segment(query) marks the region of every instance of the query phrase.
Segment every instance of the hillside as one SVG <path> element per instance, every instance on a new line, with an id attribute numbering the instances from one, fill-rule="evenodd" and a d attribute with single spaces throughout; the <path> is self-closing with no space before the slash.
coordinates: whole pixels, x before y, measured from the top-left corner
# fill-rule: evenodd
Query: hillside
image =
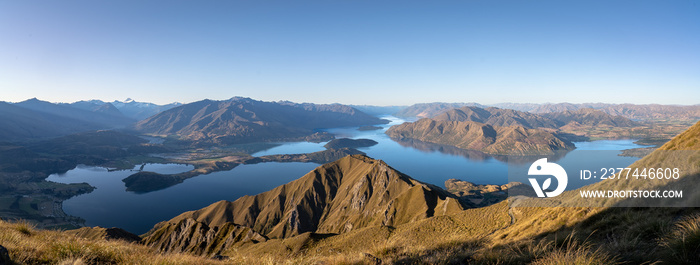
<path id="1" fill-rule="evenodd" d="M 268 102 L 258 101 L 246 98 L 233 98 L 225 101 L 219 101 L 205 100 L 184 105 L 160 113 L 136 124 L 135 129 L 143 133 L 158 135 L 173 135 L 185 140 L 212 143 L 221 143 L 226 144 L 271 141 L 281 141 L 293 139 L 302 139 L 306 137 L 314 137 L 320 140 L 329 140 L 329 135 L 317 133 L 317 129 L 350 126 L 355 126 L 386 123 L 387 121 L 373 117 L 348 106 L 338 104 L 322 105 L 306 103 L 302 104 L 287 102 Z"/>
<path id="2" fill-rule="evenodd" d="M 221 201 L 199 210 L 184 213 L 168 221 L 157 224 L 144 239 L 145 244 L 167 251 L 215 254 L 223 249 L 215 246 L 226 241 L 228 245 L 247 240 L 261 241 L 278 238 L 286 238 L 310 232 L 322 234 L 340 234 L 373 226 L 395 226 L 431 217 L 460 212 L 463 208 L 453 195 L 435 186 L 423 184 L 393 169 L 383 162 L 361 155 L 353 155 L 319 167 L 299 179 L 266 192 L 253 196 L 245 196 L 233 202 Z M 235 238 L 205 236 L 215 235 L 224 228 L 234 231 Z M 190 237 L 193 233 L 199 236 Z"/>
<path id="3" fill-rule="evenodd" d="M 5 262 L 3 255 L 11 260 L 3 264 L 155 264 L 227 264 L 223 262 L 207 258 L 175 253 L 169 254 L 163 254 L 153 249 L 123 239 L 125 234 L 117 231 L 119 235 L 116 239 L 109 235 L 114 235 L 114 229 L 90 228 L 75 231 L 51 230 L 40 230 L 25 222 L 19 222 L 13 223 L 0 220 L 0 244 L 4 253 L 0 253 L 0 262 Z M 100 233 L 105 230 L 105 234 Z"/>
<path id="4" fill-rule="evenodd" d="M 530 129 L 539 128 L 559 128 L 560 122 L 549 118 L 530 113 L 507 109 L 503 109 L 491 107 L 485 109 L 477 107 L 470 107 L 468 106 L 457 109 L 452 109 L 434 117 L 433 120 L 454 121 L 471 121 L 488 124 L 494 126 L 500 126 L 504 127 L 511 126 L 518 126 Z"/>
<path id="5" fill-rule="evenodd" d="M 414 139 L 424 142 L 454 146 L 462 149 L 479 151 L 490 154 L 515 155 L 552 154 L 556 151 L 574 149 L 574 145 L 569 141 L 562 139 L 551 133 L 540 129 L 529 129 L 519 126 L 501 127 L 470 121 L 452 121 L 424 119 L 415 122 L 392 126 L 385 134 L 397 139 Z"/>
<path id="6" fill-rule="evenodd" d="M 517 224 L 494 235 L 508 242 L 514 242 L 535 236 L 552 238 L 557 234 L 568 234 L 578 232 L 571 240 L 588 241 L 613 253 L 620 254 L 619 258 L 634 263 L 640 263 L 664 260 L 672 264 L 696 264 L 700 259 L 700 242 L 694 241 L 700 233 L 700 220 L 698 210 L 698 184 L 700 180 L 700 121 L 653 152 L 629 166 L 632 170 L 650 168 L 679 168 L 681 173 L 678 179 L 649 180 L 626 178 L 605 180 L 573 191 L 568 191 L 557 197 L 535 202 L 521 199 L 514 202 L 514 218 L 518 219 Z M 683 190 L 683 197 L 674 199 L 608 198 L 582 199 L 579 194 L 579 190 Z M 550 207 L 556 205 L 569 207 Z"/>

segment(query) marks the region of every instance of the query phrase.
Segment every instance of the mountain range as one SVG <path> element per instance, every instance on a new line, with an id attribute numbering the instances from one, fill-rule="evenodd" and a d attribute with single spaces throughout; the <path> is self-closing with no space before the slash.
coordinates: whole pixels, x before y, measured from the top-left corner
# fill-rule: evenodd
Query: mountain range
<path id="1" fill-rule="evenodd" d="M 399 117 L 407 117 L 430 118 L 437 116 L 450 109 L 472 106 L 483 108 L 494 107 L 505 109 L 509 109 L 537 114 L 570 111 L 576 111 L 582 109 L 593 109 L 601 111 L 614 116 L 622 116 L 629 119 L 636 120 L 662 120 L 666 119 L 683 120 L 690 120 L 694 121 L 700 119 L 700 105 L 669 105 L 649 104 L 645 105 L 629 104 L 587 103 L 546 103 L 542 104 L 528 103 L 501 103 L 488 105 L 484 105 L 476 103 L 450 103 L 437 102 L 433 103 L 421 103 L 412 105 L 394 114 Z"/>
<path id="2" fill-rule="evenodd" d="M 97 100 L 81 101 L 70 103 L 52 103 L 34 98 L 16 103 L 0 102 L 0 140 L 10 142 L 43 139 L 88 131 L 127 128 L 139 120 L 169 108 L 179 105 L 179 102 L 162 106 L 150 103 L 137 102 L 130 100 L 124 102 L 116 101 L 109 103 Z"/>
<path id="3" fill-rule="evenodd" d="M 233 98 L 229 100 L 219 101 L 205 100 L 187 104 L 165 111 L 137 123 L 134 128 L 142 133 L 162 136 L 173 135 L 185 140 L 203 143 L 230 144 L 254 142 L 296 140 L 329 140 L 333 137 L 326 133 L 319 132 L 320 129 L 327 128 L 389 123 L 388 121 L 371 116 L 346 105 L 334 104 L 326 105 L 306 103 L 301 104 L 289 102 L 269 102 L 259 101 L 247 98 Z"/>
<path id="4" fill-rule="evenodd" d="M 11 142 L 32 139 L 39 139 L 65 135 L 78 132 L 93 130 L 101 127 L 97 124 L 93 123 L 45 112 L 37 111 L 18 106 L 10 103 L 0 102 L 0 140 Z"/>
<path id="5" fill-rule="evenodd" d="M 97 100 L 91 100 L 86 102 L 97 105 L 110 104 L 120 111 L 123 115 L 135 120 L 139 121 L 147 118 L 166 110 L 182 105 L 183 104 L 178 102 L 162 105 L 146 102 L 139 102 L 129 98 L 123 101 L 104 102 Z M 79 102 L 70 104 L 74 105 Z"/>
<path id="6" fill-rule="evenodd" d="M 535 114 L 508 109 L 503 109 L 492 107 L 482 108 L 471 106 L 467 106 L 461 108 L 449 110 L 432 118 L 433 120 L 446 121 L 470 121 L 488 124 L 494 126 L 506 127 L 511 126 L 519 126 L 530 129 L 539 128 L 557 128 L 560 124 L 555 120 Z"/>

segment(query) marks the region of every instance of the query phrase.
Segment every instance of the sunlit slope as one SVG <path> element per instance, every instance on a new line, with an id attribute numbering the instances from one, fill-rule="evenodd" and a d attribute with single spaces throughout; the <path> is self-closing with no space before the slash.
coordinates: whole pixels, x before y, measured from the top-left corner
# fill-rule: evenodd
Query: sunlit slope
<path id="1" fill-rule="evenodd" d="M 171 220 L 157 224 L 144 240 L 147 244 L 166 250 L 177 250 L 192 249 L 188 246 L 172 246 L 173 238 L 180 238 L 184 240 L 189 237 L 189 227 L 205 226 L 209 229 L 234 224 L 238 226 L 247 227 L 266 238 L 285 238 L 309 232 L 339 234 L 373 226 L 395 226 L 435 216 L 452 214 L 463 210 L 462 206 L 453 195 L 437 187 L 419 182 L 393 169 L 383 162 L 361 155 L 353 155 L 319 167 L 298 179 L 269 191 L 253 196 L 245 196 L 233 202 L 221 201 L 199 210 L 184 213 Z"/>

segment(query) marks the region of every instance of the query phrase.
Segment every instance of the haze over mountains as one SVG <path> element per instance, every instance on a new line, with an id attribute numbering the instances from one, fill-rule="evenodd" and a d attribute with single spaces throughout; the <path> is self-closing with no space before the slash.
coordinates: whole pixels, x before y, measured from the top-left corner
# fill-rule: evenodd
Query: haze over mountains
<path id="1" fill-rule="evenodd" d="M 700 119 L 700 105 L 666 105 L 650 104 L 646 105 L 636 104 L 585 103 L 578 104 L 570 103 L 558 103 L 554 104 L 550 103 L 539 104 L 533 103 L 501 103 L 488 105 L 484 105 L 472 102 L 464 103 L 447 103 L 438 102 L 434 103 L 425 103 L 415 104 L 404 109 L 395 114 L 399 117 L 408 117 L 431 118 L 451 109 L 472 106 L 481 108 L 494 107 L 538 114 L 555 112 L 574 111 L 588 108 L 598 110 L 614 116 L 621 116 L 635 120 L 672 119 L 695 120 Z"/>
<path id="2" fill-rule="evenodd" d="M 72 103 L 53 103 L 33 98 L 22 102 L 12 103 L 0 102 L 0 140 L 5 141 L 18 141 L 49 138 L 87 131 L 124 128 L 130 126 L 145 115 L 150 115 L 180 104 L 176 103 L 161 106 L 150 103 L 144 103 L 132 101 L 106 103 L 98 100 L 80 101 Z"/>
<path id="3" fill-rule="evenodd" d="M 116 100 L 108 103 L 103 101 L 97 100 L 91 100 L 86 102 L 96 105 L 101 105 L 108 104 L 112 105 L 120 111 L 123 115 L 133 119 L 139 121 L 175 107 L 182 105 L 183 104 L 177 102 L 163 105 L 159 105 L 147 102 L 139 102 L 129 98 L 127 100 L 121 101 Z M 79 102 L 70 104 L 73 105 Z M 78 101 L 80 102 L 84 102 L 86 101 Z"/>

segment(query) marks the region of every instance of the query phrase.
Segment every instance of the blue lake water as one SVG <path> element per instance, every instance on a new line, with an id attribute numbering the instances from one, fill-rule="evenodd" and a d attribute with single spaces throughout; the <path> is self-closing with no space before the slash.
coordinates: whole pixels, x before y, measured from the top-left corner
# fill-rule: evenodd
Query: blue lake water
<path id="1" fill-rule="evenodd" d="M 65 183 L 86 182 L 96 187 L 95 191 L 66 200 L 63 206 L 65 213 L 83 218 L 88 226 L 120 227 L 137 234 L 145 233 L 158 222 L 170 219 L 183 212 L 198 209 L 220 200 L 234 200 L 242 196 L 258 194 L 298 178 L 317 167 L 316 163 L 263 163 L 251 165 L 242 165 L 228 171 L 217 172 L 188 179 L 182 183 L 162 190 L 141 194 L 126 191 L 124 184 L 121 180 L 134 173 L 133 171 L 108 171 L 104 168 L 80 166 L 63 174 L 50 175 L 48 180 Z M 389 116 L 383 117 L 392 121 L 380 130 L 368 131 L 358 131 L 356 127 L 325 130 L 340 137 L 373 139 L 379 143 L 375 146 L 359 149 L 371 157 L 383 160 L 392 167 L 420 181 L 444 187 L 445 179 L 456 178 L 480 184 L 504 184 L 508 182 L 508 164 L 524 167 L 540 157 L 495 157 L 476 152 L 413 141 L 394 141 L 385 135 L 384 131 L 392 125 L 403 123 L 404 120 Z M 550 158 L 566 168 L 578 166 L 583 163 L 585 167 L 625 167 L 638 159 L 618 156 L 621 150 L 639 147 L 633 140 L 605 140 L 601 141 L 575 143 L 578 149 Z M 325 150 L 322 143 L 286 143 L 252 154 L 256 156 L 303 153 Z M 171 164 L 163 165 L 148 164 L 144 166 L 144 170 L 170 174 L 189 170 L 192 166 Z M 569 183 L 568 189 L 575 188 L 578 183 Z"/>

